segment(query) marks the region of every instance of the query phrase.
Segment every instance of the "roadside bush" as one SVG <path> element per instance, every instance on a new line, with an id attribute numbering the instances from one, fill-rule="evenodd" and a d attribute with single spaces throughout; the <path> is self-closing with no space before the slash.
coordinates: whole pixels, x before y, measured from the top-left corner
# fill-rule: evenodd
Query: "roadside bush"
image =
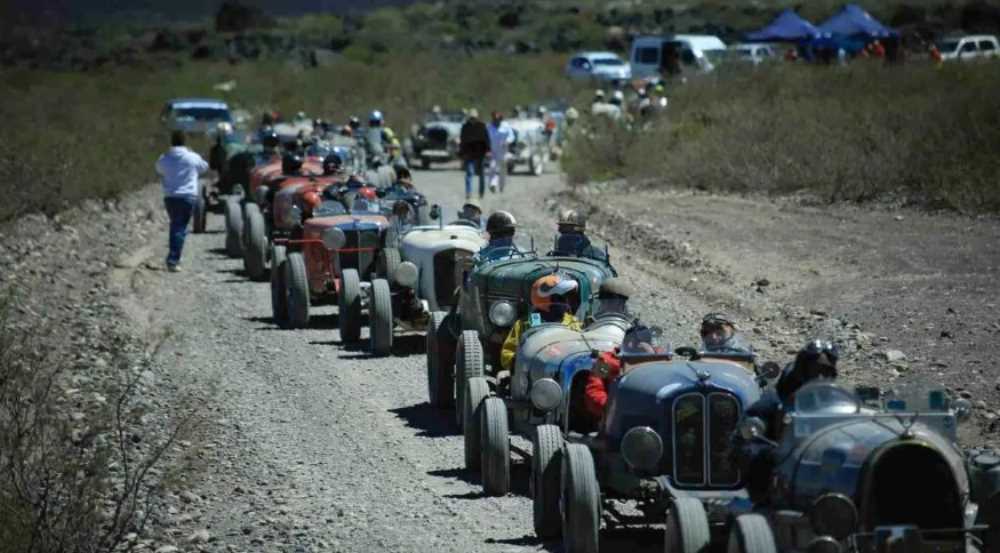
<path id="1" fill-rule="evenodd" d="M 605 144 L 605 157 L 595 154 L 577 155 L 577 147 L 593 150 L 601 145 L 592 140 L 573 145 L 568 157 L 576 163 L 594 162 L 595 167 L 571 167 L 572 174 L 607 171 L 606 157 L 613 154 L 620 161 L 610 166 L 612 176 L 627 177 L 637 182 L 721 191 L 787 194 L 806 191 L 830 202 L 897 198 L 933 207 L 978 211 L 1000 211 L 999 160 L 994 154 L 1000 147 L 1000 100 L 994 92 L 1000 81 L 994 64 L 956 64 L 937 69 L 921 64 L 887 68 L 875 63 L 857 63 L 845 68 L 779 65 L 758 70 L 730 70 L 673 88 L 668 113 L 633 142 L 623 157 L 617 145 Z"/>
<path id="2" fill-rule="evenodd" d="M 129 361 L 121 356 L 112 368 L 121 375 L 120 384 L 107 401 L 83 390 L 66 391 L 71 385 L 69 370 L 72 357 L 66 347 L 54 347 L 49 335 L 68 338 L 67 333 L 41 323 L 25 323 L 27 310 L 20 310 L 11 291 L 2 291 L 0 298 L 0 522 L 0 542 L 4 551 L 23 553 L 85 553 L 110 552 L 125 545 L 127 532 L 141 532 L 149 514 L 154 482 L 151 471 L 174 440 L 175 434 L 158 444 L 140 444 L 133 430 L 142 412 L 134 401 L 135 377 L 129 376 Z"/>

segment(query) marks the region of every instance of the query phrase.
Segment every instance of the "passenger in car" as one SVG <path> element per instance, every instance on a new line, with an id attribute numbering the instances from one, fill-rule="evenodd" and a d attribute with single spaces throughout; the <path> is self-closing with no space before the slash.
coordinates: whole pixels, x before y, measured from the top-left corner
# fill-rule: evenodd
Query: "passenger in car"
<path id="1" fill-rule="evenodd" d="M 516 321 L 504 342 L 501 351 L 501 365 L 504 370 L 512 370 L 521 336 L 526 326 L 545 323 L 560 323 L 573 330 L 579 330 L 583 327 L 573 314 L 574 303 L 573 298 L 579 287 L 578 283 L 570 277 L 554 273 L 542 277 L 536 280 L 531 289 L 531 303 L 533 310 L 528 319 Z"/>
<path id="2" fill-rule="evenodd" d="M 620 348 L 599 353 L 595 361 L 593 371 L 587 375 L 583 391 L 583 406 L 594 427 L 602 420 L 605 414 L 609 397 L 609 391 L 614 383 L 629 370 L 628 356 L 662 355 L 668 353 L 656 344 L 651 329 L 635 320 L 627 332 Z"/>

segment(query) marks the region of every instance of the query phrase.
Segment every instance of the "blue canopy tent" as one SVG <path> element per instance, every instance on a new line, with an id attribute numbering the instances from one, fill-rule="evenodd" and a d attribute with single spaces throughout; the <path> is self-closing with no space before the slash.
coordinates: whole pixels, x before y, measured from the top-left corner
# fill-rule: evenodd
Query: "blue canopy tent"
<path id="1" fill-rule="evenodd" d="M 826 36 L 855 38 L 868 40 L 894 38 L 899 36 L 897 32 L 879 22 L 863 9 L 855 4 L 847 4 L 837 13 L 818 26 L 819 31 Z"/>
<path id="2" fill-rule="evenodd" d="M 751 42 L 796 42 L 818 38 L 821 34 L 820 30 L 815 26 L 801 17 L 790 9 L 782 12 L 769 24 L 762 29 L 745 34 L 745 40 Z"/>

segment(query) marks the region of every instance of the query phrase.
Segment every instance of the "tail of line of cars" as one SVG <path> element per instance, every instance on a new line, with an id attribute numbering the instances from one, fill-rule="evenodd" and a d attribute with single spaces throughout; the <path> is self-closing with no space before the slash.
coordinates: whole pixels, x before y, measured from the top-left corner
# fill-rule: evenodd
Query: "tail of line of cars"
<path id="1" fill-rule="evenodd" d="M 511 492 L 511 454 L 529 459 L 534 533 L 541 539 L 561 539 L 566 552 L 598 552 L 602 526 L 665 525 L 664 550 L 684 553 L 723 550 L 734 553 L 1000 552 L 1000 454 L 992 450 L 962 451 L 957 444 L 957 427 L 969 415 L 970 405 L 935 388 L 887 392 L 869 387 L 850 390 L 832 378 L 805 379 L 788 394 L 788 383 L 800 377 L 793 365 L 761 364 L 750 350 L 722 352 L 690 347 L 649 347 L 659 339 L 659 329 L 643 326 L 625 307 L 600 296 L 602 285 L 619 276 L 606 255 L 543 254 L 514 247 L 504 256 L 479 256 L 486 243 L 477 220 L 450 220 L 418 192 L 394 190 L 392 169 L 366 170 L 364 158 L 347 144 L 316 144 L 301 161 L 274 156 L 274 144 L 230 145 L 214 164 L 220 169 L 220 190 L 231 193 L 224 201 L 227 253 L 243 259 L 247 274 L 255 280 L 270 277 L 273 319 L 287 329 L 307 327 L 312 305 L 335 301 L 342 340 L 357 342 L 367 313 L 370 352 L 378 357 L 392 354 L 394 334 L 425 332 L 429 404 L 451 410 L 464 439 L 464 468 L 479 473 L 485 493 L 498 496 Z M 580 329 L 540 320 L 532 314 L 531 289 L 539 279 L 555 273 L 578 284 L 570 307 Z M 609 385 L 607 409 L 599 419 L 583 408 L 584 388 L 604 352 L 614 352 L 627 370 Z M 501 357 L 504 343 L 517 321 L 525 322 L 513 360 L 505 370 Z M 531 449 L 517 447 L 516 435 L 531 443 Z M 330 166 L 330 153 L 337 153 L 338 167 Z"/>

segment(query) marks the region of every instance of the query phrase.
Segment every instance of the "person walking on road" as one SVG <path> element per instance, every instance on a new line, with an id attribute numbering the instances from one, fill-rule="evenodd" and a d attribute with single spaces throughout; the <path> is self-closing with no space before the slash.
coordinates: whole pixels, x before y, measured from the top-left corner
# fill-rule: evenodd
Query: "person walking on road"
<path id="1" fill-rule="evenodd" d="M 484 158 L 489 150 L 489 134 L 485 124 L 479 119 L 477 109 L 469 109 L 469 117 L 460 129 L 460 136 L 459 155 L 462 160 L 465 177 L 465 195 L 468 200 L 472 195 L 472 180 L 474 174 L 479 176 L 479 199 L 483 198 L 485 191 L 485 177 L 483 169 Z"/>
<path id="2" fill-rule="evenodd" d="M 504 192 L 507 175 L 506 155 L 510 144 L 514 143 L 514 132 L 511 126 L 503 120 L 503 114 L 495 110 L 492 114 L 492 120 L 488 128 L 490 148 L 492 159 L 490 166 L 490 190 L 496 193 L 499 184 L 499 191 Z"/>
<path id="3" fill-rule="evenodd" d="M 159 158 L 155 165 L 156 171 L 161 177 L 165 206 L 169 220 L 169 251 L 166 261 L 167 271 L 176 272 L 180 270 L 179 264 L 188 226 L 200 195 L 199 176 L 209 170 L 209 164 L 198 154 L 185 146 L 185 134 L 180 131 L 174 131 L 171 136 L 171 148 Z"/>

